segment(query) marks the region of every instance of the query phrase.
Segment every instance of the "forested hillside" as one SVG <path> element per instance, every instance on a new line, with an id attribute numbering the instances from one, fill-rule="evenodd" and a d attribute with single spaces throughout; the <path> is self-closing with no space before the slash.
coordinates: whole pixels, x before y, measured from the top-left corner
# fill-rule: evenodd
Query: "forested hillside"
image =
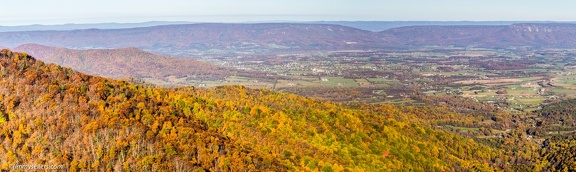
<path id="1" fill-rule="evenodd" d="M 176 77 L 178 78 L 185 77 L 193 79 L 220 79 L 224 78 L 228 75 L 237 74 L 235 70 L 214 65 L 208 63 L 186 58 L 177 58 L 157 55 L 135 48 L 109 49 L 77 50 L 63 48 L 51 47 L 35 44 L 25 44 L 15 48 L 15 50 L 25 52 L 47 63 L 53 63 L 65 67 L 69 67 L 88 74 L 112 78 L 123 78 L 127 77 L 144 78 L 151 78 L 164 80 L 168 77 Z"/>
<path id="2" fill-rule="evenodd" d="M 565 137 L 558 137 L 547 140 L 544 144 L 543 148 L 540 152 L 540 158 L 535 161 L 536 165 L 535 170 L 564 171 L 576 171 L 576 135 L 572 135 Z"/>
<path id="3" fill-rule="evenodd" d="M 205 122 L 184 113 L 165 98 L 172 92 L 165 89 L 146 88 L 124 82 L 86 75 L 55 65 L 47 65 L 22 53 L 14 53 L 3 49 L 0 60 L 0 103 L 0 121 L 2 127 L 0 137 L 0 163 L 2 169 L 7 169 L 10 165 L 21 164 L 38 164 L 63 165 L 72 172 L 81 169 L 105 169 L 142 171 L 143 170 L 166 170 L 187 171 L 196 169 L 227 170 L 237 171 L 263 168 L 272 169 L 285 169 L 278 160 L 266 159 L 245 148 L 233 144 L 232 140 L 213 129 L 209 128 Z M 230 166 L 230 160 L 234 160 L 234 166 Z"/>
<path id="4" fill-rule="evenodd" d="M 180 171 L 242 171 L 246 170 L 299 171 L 317 170 L 324 171 L 363 171 L 432 170 L 439 171 L 494 170 L 504 167 L 499 165 L 507 159 L 501 152 L 462 137 L 432 128 L 417 119 L 424 114 L 441 115 L 434 108 L 406 110 L 390 105 L 366 105 L 354 106 L 323 102 L 289 94 L 231 86 L 208 89 L 198 89 L 190 87 L 169 89 L 146 87 L 125 82 L 87 75 L 55 65 L 47 65 L 25 54 L 2 50 L 0 61 L 0 164 L 2 169 L 7 169 L 10 165 L 25 164 L 63 165 L 71 171 L 85 170 Z"/>

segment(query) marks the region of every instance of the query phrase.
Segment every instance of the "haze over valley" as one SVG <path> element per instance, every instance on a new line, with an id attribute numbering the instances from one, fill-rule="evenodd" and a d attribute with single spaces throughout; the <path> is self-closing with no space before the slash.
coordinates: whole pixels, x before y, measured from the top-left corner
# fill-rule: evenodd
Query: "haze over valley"
<path id="1" fill-rule="evenodd" d="M 51 3 L 38 2 L 29 5 L 30 13 L 17 13 L 10 7 L 0 17 L 0 166 L 3 171 L 31 170 L 100 171 L 576 171 L 576 115 L 576 20 L 565 16 L 575 16 L 567 6 L 576 5 L 566 1 L 555 5 L 513 0 L 499 3 L 446 0 L 433 4 L 418 0 L 408 2 L 286 1 L 240 3 L 236 1 L 190 2 L 175 0 L 166 3 L 150 2 L 68 2 L 58 0 Z M 82 8 L 61 9 L 63 4 Z M 49 12 L 39 6 L 60 10 Z"/>

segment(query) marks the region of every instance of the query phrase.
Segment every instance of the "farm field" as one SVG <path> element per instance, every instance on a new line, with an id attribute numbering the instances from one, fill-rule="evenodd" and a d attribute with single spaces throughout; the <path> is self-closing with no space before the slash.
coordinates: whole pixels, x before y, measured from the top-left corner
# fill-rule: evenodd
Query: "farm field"
<path id="1" fill-rule="evenodd" d="M 304 52 L 284 53 L 253 56 L 222 54 L 211 54 L 211 56 L 193 57 L 200 60 L 218 64 L 224 64 L 230 67 L 268 72 L 268 77 L 257 78 L 230 76 L 220 81 L 185 81 L 177 79 L 169 79 L 157 82 L 176 83 L 209 87 L 225 85 L 242 85 L 254 88 L 263 88 L 291 92 L 307 96 L 324 99 L 338 93 L 338 89 L 355 90 L 364 94 L 358 99 L 339 99 L 334 101 L 359 101 L 372 103 L 405 102 L 407 98 L 417 100 L 420 93 L 429 96 L 449 96 L 458 97 L 496 106 L 505 110 L 515 112 L 536 110 L 548 103 L 564 99 L 576 97 L 576 59 L 576 50 L 564 49 L 540 50 L 511 49 L 461 48 L 455 47 L 427 47 L 413 50 Z M 246 63 L 246 61 L 252 61 L 258 63 Z M 314 88 L 303 92 L 307 88 Z"/>

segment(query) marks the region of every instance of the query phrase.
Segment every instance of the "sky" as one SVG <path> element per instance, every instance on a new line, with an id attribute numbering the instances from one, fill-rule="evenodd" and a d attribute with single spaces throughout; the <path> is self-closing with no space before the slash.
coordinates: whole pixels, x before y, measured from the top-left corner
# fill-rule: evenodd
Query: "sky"
<path id="1" fill-rule="evenodd" d="M 7 26 L 37 24 L 96 23 L 107 23 L 111 22 L 124 23 L 132 23 L 152 21 L 225 22 L 291 21 L 576 21 L 576 0 L 570 0 L 154 0 L 22 0 L 14 1 L 0 0 L 0 2 L 4 1 L 0 13 L 0 25 Z"/>

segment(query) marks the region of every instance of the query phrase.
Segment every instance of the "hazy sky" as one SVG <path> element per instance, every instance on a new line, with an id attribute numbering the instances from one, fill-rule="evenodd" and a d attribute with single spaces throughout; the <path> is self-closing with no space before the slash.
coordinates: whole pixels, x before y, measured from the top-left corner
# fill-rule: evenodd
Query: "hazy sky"
<path id="1" fill-rule="evenodd" d="M 504 21 L 576 21 L 576 0 L 154 0 L 27 0 L 7 1 L 3 3 L 0 13 L 0 25 L 47 24 L 80 23 L 123 22 L 166 21 L 225 22 L 264 21 L 277 20 L 310 21 L 332 21 L 336 20 L 361 21 Z"/>

